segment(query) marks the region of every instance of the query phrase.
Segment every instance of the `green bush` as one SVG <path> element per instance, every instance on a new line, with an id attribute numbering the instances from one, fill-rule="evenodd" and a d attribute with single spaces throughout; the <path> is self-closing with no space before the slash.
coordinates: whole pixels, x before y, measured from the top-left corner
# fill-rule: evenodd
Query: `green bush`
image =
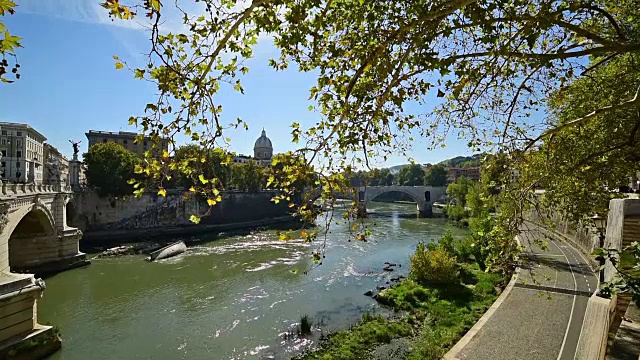
<path id="1" fill-rule="evenodd" d="M 441 248 L 446 251 L 450 254 L 453 255 L 457 255 L 455 246 L 456 244 L 456 240 L 453 236 L 450 230 L 447 230 L 443 236 L 439 239 L 438 243 Z"/>
<path id="2" fill-rule="evenodd" d="M 468 212 L 464 207 L 464 206 L 459 204 L 455 204 L 455 205 L 450 204 L 445 207 L 445 215 L 449 218 L 455 221 L 461 221 L 464 219 L 468 217 Z"/>
<path id="3" fill-rule="evenodd" d="M 438 248 L 429 250 L 423 242 L 419 243 L 415 253 L 410 257 L 410 272 L 409 277 L 416 282 L 423 285 L 434 284 L 442 284 L 457 283 L 459 274 L 455 257 L 442 248 Z"/>

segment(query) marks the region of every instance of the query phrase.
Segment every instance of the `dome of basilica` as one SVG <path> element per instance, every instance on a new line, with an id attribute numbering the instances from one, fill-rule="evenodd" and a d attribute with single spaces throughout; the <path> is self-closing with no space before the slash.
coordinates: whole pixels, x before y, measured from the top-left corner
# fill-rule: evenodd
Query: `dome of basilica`
<path id="1" fill-rule="evenodd" d="M 273 155 L 273 148 L 271 140 L 267 136 L 264 128 L 260 137 L 255 141 L 254 148 L 254 158 L 261 160 L 270 160 Z"/>

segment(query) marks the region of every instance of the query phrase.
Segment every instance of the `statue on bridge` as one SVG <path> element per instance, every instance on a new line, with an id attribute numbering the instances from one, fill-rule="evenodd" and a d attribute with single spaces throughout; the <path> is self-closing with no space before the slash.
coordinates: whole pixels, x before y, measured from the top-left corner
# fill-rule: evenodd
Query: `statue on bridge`
<path id="1" fill-rule="evenodd" d="M 79 152 L 79 144 L 83 141 L 76 141 L 70 140 L 68 141 L 72 144 L 74 152 L 73 155 L 73 159 L 76 160 L 77 160 L 77 156 Z"/>

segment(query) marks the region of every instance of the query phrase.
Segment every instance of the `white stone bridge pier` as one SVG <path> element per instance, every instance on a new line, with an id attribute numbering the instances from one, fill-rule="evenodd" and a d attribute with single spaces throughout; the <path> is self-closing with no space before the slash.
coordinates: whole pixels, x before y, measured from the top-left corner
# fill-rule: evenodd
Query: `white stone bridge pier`
<path id="1" fill-rule="evenodd" d="M 3 351 L 9 346 L 51 329 L 37 324 L 37 310 L 36 301 L 44 289 L 44 282 L 40 279 L 36 279 L 33 274 L 46 274 L 88 264 L 85 254 L 79 251 L 79 241 L 83 235 L 81 231 L 67 225 L 67 205 L 72 195 L 71 188 L 51 185 L 21 184 L 11 184 L 3 183 L 0 187 L 0 358 L 3 358 Z"/>

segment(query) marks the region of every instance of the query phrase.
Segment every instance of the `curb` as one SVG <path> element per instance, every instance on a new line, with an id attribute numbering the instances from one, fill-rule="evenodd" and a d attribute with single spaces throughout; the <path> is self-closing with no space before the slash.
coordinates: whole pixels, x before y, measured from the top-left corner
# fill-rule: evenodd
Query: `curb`
<path id="1" fill-rule="evenodd" d="M 504 290 L 491 306 L 466 334 L 444 355 L 442 359 L 447 360 L 460 360 L 457 356 L 471 341 L 487 322 L 510 294 L 516 282 L 520 272 L 520 267 L 516 267 L 510 281 Z M 516 240 L 520 246 L 521 243 L 516 235 Z"/>

